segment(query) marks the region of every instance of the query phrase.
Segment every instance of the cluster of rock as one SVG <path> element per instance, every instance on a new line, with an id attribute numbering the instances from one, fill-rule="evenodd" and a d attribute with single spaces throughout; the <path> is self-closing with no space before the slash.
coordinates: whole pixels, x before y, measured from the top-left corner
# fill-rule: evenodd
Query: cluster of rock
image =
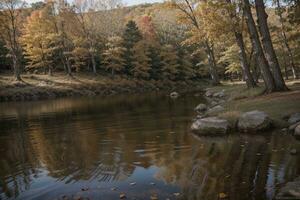
<path id="1" fill-rule="evenodd" d="M 294 180 L 285 184 L 282 188 L 281 187 L 275 198 L 276 200 L 285 199 L 300 199 L 300 177 L 299 177 Z"/>
<path id="2" fill-rule="evenodd" d="M 289 125 L 288 131 L 293 134 L 294 134 L 294 136 L 298 139 L 300 139 L 300 113 L 296 113 L 292 114 L 288 119 L 288 123 Z"/>
<path id="3" fill-rule="evenodd" d="M 191 127 L 191 130 L 198 135 L 209 135 L 214 136 L 219 135 L 223 135 L 227 134 L 231 130 L 237 130 L 241 132 L 245 132 L 250 133 L 263 131 L 269 129 L 272 125 L 272 121 L 265 112 L 260 111 L 256 110 L 244 113 L 240 116 L 236 124 L 229 124 L 228 120 L 217 117 L 210 117 L 215 113 L 219 113 L 225 110 L 221 104 L 226 101 L 225 100 L 226 97 L 224 89 L 220 92 L 213 93 L 213 92 L 207 89 L 205 96 L 211 106 L 202 103 L 197 106 L 195 110 L 198 114 L 196 118 Z"/>
<path id="4" fill-rule="evenodd" d="M 193 123 L 191 127 L 191 130 L 198 135 L 211 135 L 209 136 L 223 135 L 227 134 L 231 130 L 237 130 L 241 132 L 252 133 L 260 132 L 266 130 L 268 130 L 272 125 L 272 121 L 268 116 L 267 114 L 261 111 L 254 110 L 256 111 L 252 111 L 244 113 L 240 116 L 237 122 L 237 124 L 232 126 L 226 119 L 222 119 L 218 117 L 205 117 L 196 119 Z"/>

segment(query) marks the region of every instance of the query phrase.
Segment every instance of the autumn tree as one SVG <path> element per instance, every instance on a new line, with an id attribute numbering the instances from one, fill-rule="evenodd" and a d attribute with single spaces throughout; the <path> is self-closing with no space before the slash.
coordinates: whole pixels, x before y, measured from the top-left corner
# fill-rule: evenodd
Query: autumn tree
<path id="1" fill-rule="evenodd" d="M 6 43 L 6 47 L 9 51 L 8 56 L 11 58 L 12 62 L 12 66 L 14 70 L 14 76 L 16 80 L 20 81 L 21 79 L 21 65 L 22 53 L 21 46 L 19 40 L 21 27 L 22 11 L 23 6 L 24 8 L 25 2 L 21 0 L 1 0 L 0 3 L 0 20 L 1 24 L 0 27 L 1 31 L 1 36 L 5 42 Z"/>
<path id="2" fill-rule="evenodd" d="M 137 42 L 133 47 L 132 50 L 133 55 L 132 60 L 132 66 L 131 73 L 135 78 L 142 79 L 149 79 L 150 75 L 150 71 L 151 67 L 150 64 L 149 51 L 148 46 L 146 42 L 142 40 L 142 41 Z"/>
<path id="3" fill-rule="evenodd" d="M 103 56 L 104 54 L 104 59 L 103 63 L 105 64 L 106 69 L 111 71 L 112 76 L 114 76 L 115 73 L 120 73 L 123 71 L 124 71 L 125 62 L 124 57 L 125 48 L 122 46 L 123 42 L 122 38 L 117 36 L 113 36 L 109 38 L 108 37 L 108 41 L 106 45 L 107 49 L 104 51 Z"/>
<path id="4" fill-rule="evenodd" d="M 170 2 L 169 6 L 172 8 L 179 10 L 181 13 L 180 20 L 184 22 L 184 23 L 188 23 L 192 26 L 191 35 L 193 36 L 191 40 L 190 41 L 203 44 L 206 53 L 210 68 L 210 73 L 213 84 L 216 85 L 220 83 L 217 68 L 215 56 L 215 51 L 213 42 L 208 38 L 206 33 L 204 32 L 202 27 L 201 20 L 197 15 L 196 11 L 195 10 L 201 3 L 196 2 L 188 0 L 174 0 Z"/>
<path id="5" fill-rule="evenodd" d="M 242 72 L 245 78 L 246 83 L 248 88 L 255 87 L 256 84 L 252 76 L 250 68 L 250 64 L 247 57 L 246 50 L 243 33 L 244 32 L 243 27 L 243 22 L 241 18 L 241 10 L 240 6 L 237 1 L 232 0 L 220 1 L 215 1 L 209 0 L 204 2 L 203 2 L 198 6 L 197 13 L 202 20 L 203 25 L 203 29 L 207 32 L 208 37 L 216 43 L 221 43 L 228 38 L 234 38 L 235 41 L 239 49 L 238 53 L 240 60 L 240 67 L 242 68 Z"/>
<path id="6" fill-rule="evenodd" d="M 161 56 L 162 68 L 162 72 L 163 78 L 166 78 L 174 81 L 176 78 L 177 68 L 179 67 L 178 60 L 179 58 L 176 51 L 172 45 L 164 45 L 161 50 Z"/>
<path id="7" fill-rule="evenodd" d="M 24 47 L 25 54 L 25 58 L 29 60 L 28 68 L 44 68 L 44 72 L 48 71 L 49 75 L 52 75 L 53 63 L 55 60 L 56 52 L 59 48 L 58 43 L 58 35 L 56 32 L 53 22 L 54 15 L 53 17 L 52 9 L 50 3 L 41 10 L 34 11 L 27 19 L 27 23 L 26 23 L 24 28 L 24 32 L 22 36 L 21 41 Z"/>
<path id="8" fill-rule="evenodd" d="M 280 24 L 280 28 L 281 36 L 283 43 L 283 49 L 285 49 L 287 53 L 289 62 L 292 70 L 294 80 L 298 78 L 297 69 L 295 63 L 295 59 L 291 48 L 288 40 L 286 27 L 285 22 L 286 21 L 283 16 L 285 10 L 280 1 L 281 0 L 275 0 L 276 9 L 276 13 L 279 18 Z M 288 75 L 286 71 L 286 75 L 288 79 Z M 283 56 L 285 56 L 284 54 Z"/>

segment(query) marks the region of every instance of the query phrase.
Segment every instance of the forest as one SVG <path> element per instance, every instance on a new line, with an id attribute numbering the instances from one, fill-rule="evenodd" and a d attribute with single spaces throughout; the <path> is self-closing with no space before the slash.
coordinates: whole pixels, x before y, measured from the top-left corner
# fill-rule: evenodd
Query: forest
<path id="1" fill-rule="evenodd" d="M 114 200 L 118 199 L 147 200 L 256 200 L 300 199 L 300 0 L 168 0 L 155 2 L 140 4 L 128 6 L 120 0 L 48 0 L 42 1 L 0 0 L 0 199 L 39 200 Z"/>
<path id="2" fill-rule="evenodd" d="M 175 0 L 152 4 L 148 4 L 126 7 L 120 1 L 114 0 L 103 1 L 75 0 L 71 2 L 61 1 L 48 1 L 29 4 L 19 0 L 1 0 L 1 36 L 0 47 L 1 61 L 0 72 L 13 71 L 14 79 L 18 81 L 22 80 L 22 74 L 47 74 L 55 77 L 55 72 L 63 72 L 68 76 L 75 76 L 82 73 L 90 73 L 111 78 L 120 77 L 131 80 L 180 81 L 207 79 L 214 85 L 219 85 L 221 80 L 240 80 L 245 81 L 248 88 L 256 87 L 260 79 L 264 82 L 266 93 L 289 90 L 285 84 L 285 80 L 299 78 L 300 51 L 299 47 L 300 39 L 300 4 L 298 0 L 278 0 L 270 1 L 256 0 L 252 2 L 248 0 L 224 0 L 220 1 L 210 0 L 201 1 L 181 0 Z"/>

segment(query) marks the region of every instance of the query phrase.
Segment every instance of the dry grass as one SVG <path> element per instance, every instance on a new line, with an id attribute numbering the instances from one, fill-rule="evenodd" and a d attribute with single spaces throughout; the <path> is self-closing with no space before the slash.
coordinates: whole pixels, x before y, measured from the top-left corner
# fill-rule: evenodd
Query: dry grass
<path id="1" fill-rule="evenodd" d="M 25 100 L 44 99 L 69 96 L 85 96 L 104 95 L 120 93 L 140 92 L 158 90 L 171 90 L 174 88 L 183 89 L 189 87 L 191 88 L 200 83 L 196 82 L 188 83 L 183 82 L 159 81 L 128 80 L 127 78 L 117 77 L 111 78 L 106 76 L 98 75 L 96 76 L 92 74 L 86 73 L 74 74 L 73 78 L 62 73 L 55 73 L 54 76 L 36 74 L 22 75 L 23 82 L 15 82 L 11 74 L 0 74 L 0 100 L 8 101 L 15 100 Z"/>
<path id="2" fill-rule="evenodd" d="M 290 91 L 284 92 L 278 92 L 266 95 L 261 93 L 264 91 L 262 85 L 258 88 L 247 90 L 245 86 L 240 84 L 231 86 L 225 85 L 221 86 L 218 90 L 225 89 L 225 93 L 226 93 L 230 100 L 224 105 L 225 111 L 218 114 L 219 116 L 227 119 L 232 122 L 235 122 L 240 114 L 240 113 L 249 111 L 254 110 L 260 110 L 266 112 L 274 121 L 276 126 L 282 127 L 287 125 L 285 120 L 283 120 L 284 117 L 296 112 L 300 112 L 300 80 L 287 82 Z"/>

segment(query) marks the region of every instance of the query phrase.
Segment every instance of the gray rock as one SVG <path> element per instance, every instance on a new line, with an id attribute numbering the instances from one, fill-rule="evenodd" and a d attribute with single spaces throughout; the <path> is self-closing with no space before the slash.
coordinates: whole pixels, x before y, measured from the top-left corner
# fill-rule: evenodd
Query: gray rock
<path id="1" fill-rule="evenodd" d="M 300 138 L 300 124 L 295 128 L 294 133 L 294 135 L 296 138 Z"/>
<path id="2" fill-rule="evenodd" d="M 223 90 L 221 91 L 214 94 L 213 93 L 213 97 L 216 97 L 221 98 L 225 97 L 225 90 Z"/>
<path id="3" fill-rule="evenodd" d="M 194 122 L 191 127 L 191 130 L 198 135 L 202 136 L 203 135 L 215 136 L 224 135 L 227 133 L 228 133 L 229 125 L 228 121 L 226 120 L 215 117 L 209 117 L 205 118 L 199 119 Z"/>
<path id="4" fill-rule="evenodd" d="M 209 90 L 207 90 L 205 94 L 206 97 L 212 97 L 213 96 L 213 92 Z"/>
<path id="5" fill-rule="evenodd" d="M 289 117 L 288 122 L 290 124 L 294 124 L 298 122 L 300 122 L 300 113 L 295 113 L 293 114 Z"/>
<path id="6" fill-rule="evenodd" d="M 218 105 L 218 102 L 213 100 L 212 102 L 211 100 L 211 105 L 214 106 Z"/>
<path id="7" fill-rule="evenodd" d="M 290 150 L 290 154 L 292 155 L 296 155 L 297 154 L 297 150 L 293 148 L 293 149 Z"/>
<path id="8" fill-rule="evenodd" d="M 256 111 L 253 111 L 247 112 L 241 115 L 238 121 L 238 128 L 240 131 L 247 132 L 256 132 L 264 130 L 266 130 L 271 127 L 272 122 L 271 120 L 266 113 L 263 113 L 265 112 L 254 110 Z"/>
<path id="9" fill-rule="evenodd" d="M 300 122 L 298 122 L 289 126 L 288 131 L 294 133 L 295 128 L 299 125 L 300 125 Z"/>
<path id="10" fill-rule="evenodd" d="M 172 92 L 171 94 L 170 92 L 170 97 L 172 98 L 176 98 L 180 95 L 176 92 Z"/>
<path id="11" fill-rule="evenodd" d="M 206 105 L 201 103 L 202 104 L 197 105 L 197 106 L 194 110 L 198 112 L 203 112 L 207 110 L 207 106 Z"/>
<path id="12" fill-rule="evenodd" d="M 300 199 L 300 176 L 293 181 L 286 183 L 283 187 L 279 189 L 279 191 L 276 196 L 275 198 L 276 200 L 285 199 Z"/>
<path id="13" fill-rule="evenodd" d="M 221 105 L 217 105 L 211 108 L 207 111 L 208 114 L 220 112 L 224 111 L 224 107 L 220 106 Z"/>

